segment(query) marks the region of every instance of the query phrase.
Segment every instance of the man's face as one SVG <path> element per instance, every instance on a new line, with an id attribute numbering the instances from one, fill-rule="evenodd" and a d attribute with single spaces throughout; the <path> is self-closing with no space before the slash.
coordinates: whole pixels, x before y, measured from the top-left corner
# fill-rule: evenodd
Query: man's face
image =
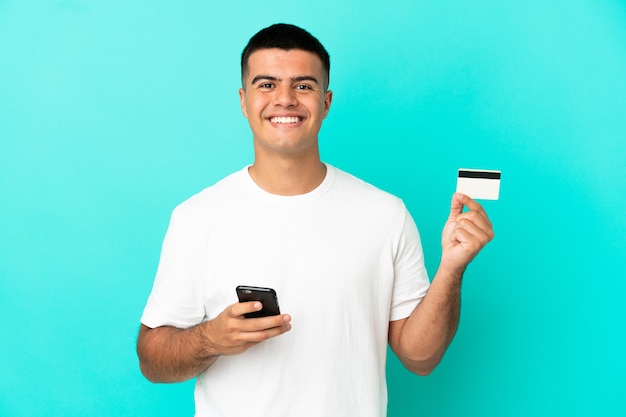
<path id="1" fill-rule="evenodd" d="M 310 152 L 317 152 L 317 138 L 322 122 L 329 110 L 333 93 L 325 90 L 327 82 L 322 63 L 318 56 L 310 52 L 295 49 L 287 51 L 280 49 L 263 49 L 254 52 L 249 56 L 247 73 L 243 81 L 244 87 L 239 90 L 241 106 L 244 115 L 248 120 L 253 133 L 256 155 L 276 153 L 294 156 L 302 156 Z"/>

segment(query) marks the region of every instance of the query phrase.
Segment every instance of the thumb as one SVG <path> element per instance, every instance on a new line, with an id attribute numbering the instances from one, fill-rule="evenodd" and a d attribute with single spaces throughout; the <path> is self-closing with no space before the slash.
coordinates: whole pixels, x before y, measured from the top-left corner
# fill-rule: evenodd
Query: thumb
<path id="1" fill-rule="evenodd" d="M 449 219 L 454 219 L 459 215 L 461 214 L 464 206 L 463 202 L 465 197 L 463 194 L 459 193 L 455 193 L 452 198 L 450 213 Z"/>

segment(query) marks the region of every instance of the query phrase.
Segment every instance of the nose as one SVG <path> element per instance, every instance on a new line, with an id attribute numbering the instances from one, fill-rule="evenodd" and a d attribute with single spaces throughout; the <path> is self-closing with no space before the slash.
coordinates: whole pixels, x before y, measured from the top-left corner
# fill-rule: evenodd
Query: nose
<path id="1" fill-rule="evenodd" d="M 296 106 L 298 102 L 297 99 L 295 90 L 289 85 L 280 85 L 276 88 L 274 98 L 274 104 L 279 106 L 288 107 Z"/>

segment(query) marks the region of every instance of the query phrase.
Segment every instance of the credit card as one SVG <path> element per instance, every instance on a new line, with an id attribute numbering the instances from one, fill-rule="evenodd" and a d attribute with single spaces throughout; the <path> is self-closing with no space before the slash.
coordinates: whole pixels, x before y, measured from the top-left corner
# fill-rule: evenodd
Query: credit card
<path id="1" fill-rule="evenodd" d="M 458 170 L 457 185 L 456 191 L 467 195 L 474 199 L 493 200 L 498 200 L 499 196 L 501 176 L 501 171 L 497 170 L 483 170 L 462 168 Z"/>

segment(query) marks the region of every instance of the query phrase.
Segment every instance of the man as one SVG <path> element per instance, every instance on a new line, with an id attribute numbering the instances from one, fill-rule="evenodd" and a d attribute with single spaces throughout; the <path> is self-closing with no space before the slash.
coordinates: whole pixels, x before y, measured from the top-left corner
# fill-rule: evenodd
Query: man
<path id="1" fill-rule="evenodd" d="M 173 210 L 154 286 L 143 315 L 137 347 L 142 373 L 153 382 L 176 382 L 198 377 L 195 392 L 196 416 L 385 416 L 387 403 L 385 372 L 387 343 L 408 369 L 423 376 L 431 372 L 441 359 L 457 328 L 462 276 L 467 265 L 493 236 L 491 225 L 482 207 L 467 196 L 454 194 L 449 217 L 443 229 L 441 263 L 431 285 L 427 278 L 417 228 L 401 200 L 320 161 L 318 133 L 333 99 L 329 88 L 329 55 L 316 38 L 296 26 L 280 24 L 264 29 L 251 38 L 242 55 L 241 109 L 253 132 L 255 162 L 194 196 Z M 284 314 L 261 318 L 244 318 L 244 314 L 262 309 L 259 302 L 236 303 L 235 288 L 239 284 L 276 288 Z"/>

